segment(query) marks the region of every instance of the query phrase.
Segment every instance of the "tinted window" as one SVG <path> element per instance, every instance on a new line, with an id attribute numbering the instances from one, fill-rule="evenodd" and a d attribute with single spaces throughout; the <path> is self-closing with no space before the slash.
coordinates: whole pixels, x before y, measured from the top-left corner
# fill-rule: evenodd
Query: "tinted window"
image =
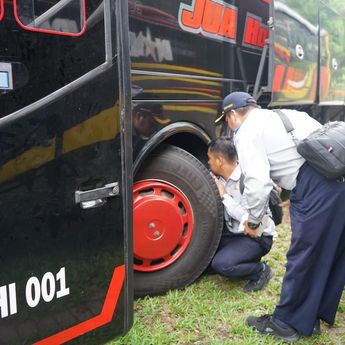
<path id="1" fill-rule="evenodd" d="M 106 58 L 105 47 L 105 27 L 103 11 L 104 5 L 102 0 L 87 0 L 87 28 L 81 36 L 76 37 L 69 34 L 57 34 L 52 35 L 41 32 L 36 33 L 22 29 L 12 19 L 10 15 L 5 15 L 8 30 L 0 30 L 0 42 L 7 42 L 6 46 L 0 48 L 1 62 L 11 66 L 10 78 L 13 82 L 13 87 L 2 93 L 1 98 L 0 117 L 4 116 L 23 108 L 66 86 L 104 63 Z M 0 68 L 2 72 L 10 70 L 8 69 Z"/>
<path id="2" fill-rule="evenodd" d="M 320 103 L 325 102 L 329 104 L 345 104 L 345 98 L 345 25 L 344 14 L 337 12 L 338 8 L 337 3 L 329 0 L 330 6 L 320 3 L 320 32 L 321 36 L 320 41 L 320 96 Z"/>
<path id="3" fill-rule="evenodd" d="M 51 33 L 75 35 L 79 35 L 83 32 L 85 25 L 85 4 L 84 0 L 16 0 L 16 16 L 20 25 L 29 30 Z"/>

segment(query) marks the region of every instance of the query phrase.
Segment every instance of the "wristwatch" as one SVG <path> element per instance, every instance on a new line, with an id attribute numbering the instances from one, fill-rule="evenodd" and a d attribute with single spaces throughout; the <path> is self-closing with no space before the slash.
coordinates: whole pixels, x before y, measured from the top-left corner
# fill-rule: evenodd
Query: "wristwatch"
<path id="1" fill-rule="evenodd" d="M 248 222 L 247 224 L 249 228 L 253 230 L 257 229 L 260 225 L 260 223 L 256 224 L 251 222 Z"/>

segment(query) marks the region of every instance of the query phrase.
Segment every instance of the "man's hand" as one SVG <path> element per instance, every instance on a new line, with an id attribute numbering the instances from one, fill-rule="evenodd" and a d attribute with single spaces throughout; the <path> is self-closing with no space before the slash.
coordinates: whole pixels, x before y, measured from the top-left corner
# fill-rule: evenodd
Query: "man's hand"
<path id="1" fill-rule="evenodd" d="M 283 201 L 277 205 L 281 207 L 290 206 L 290 200 L 289 199 L 284 201 Z"/>
<path id="2" fill-rule="evenodd" d="M 259 235 L 260 231 L 260 227 L 259 227 L 256 229 L 251 229 L 248 225 L 248 221 L 246 221 L 243 223 L 244 227 L 244 234 L 252 238 L 257 238 Z"/>
<path id="3" fill-rule="evenodd" d="M 224 185 L 220 182 L 216 176 L 212 173 L 211 175 L 213 178 L 216 184 L 221 198 L 223 198 L 224 194 L 226 194 L 226 190 Z"/>

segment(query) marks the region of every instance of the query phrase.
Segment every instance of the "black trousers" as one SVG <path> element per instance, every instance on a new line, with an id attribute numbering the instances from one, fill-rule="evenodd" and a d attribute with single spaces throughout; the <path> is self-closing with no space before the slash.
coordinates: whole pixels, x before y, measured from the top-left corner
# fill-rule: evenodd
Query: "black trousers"
<path id="1" fill-rule="evenodd" d="M 256 239 L 253 239 L 243 234 L 233 234 L 226 230 L 223 233 L 218 249 L 211 263 L 211 267 L 213 271 L 221 275 L 231 278 L 242 278 L 252 280 L 257 280 L 263 270 L 263 266 L 260 262 L 261 258 L 268 253 L 272 246 L 272 236 L 262 236 Z"/>
<path id="2" fill-rule="evenodd" d="M 292 234 L 291 244 L 287 256 L 286 273 L 283 280 L 280 302 L 276 307 L 274 314 L 275 317 L 287 323 L 298 331 L 306 335 L 311 335 L 316 319 L 320 318 L 330 324 L 334 322 L 336 313 L 345 283 L 345 184 L 327 180 L 306 163 L 301 169 L 298 176 L 296 186 L 290 195 L 290 211 Z"/>

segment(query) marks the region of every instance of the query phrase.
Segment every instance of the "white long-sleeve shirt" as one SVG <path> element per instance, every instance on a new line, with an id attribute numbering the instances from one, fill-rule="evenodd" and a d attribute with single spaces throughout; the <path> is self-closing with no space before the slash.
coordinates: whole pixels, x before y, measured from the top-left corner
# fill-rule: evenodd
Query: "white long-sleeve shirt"
<path id="1" fill-rule="evenodd" d="M 235 144 L 239 158 L 240 166 L 245 177 L 244 182 L 245 187 L 244 194 L 247 198 L 250 222 L 259 223 L 266 211 L 268 198 L 273 185 L 272 180 L 279 186 L 287 190 L 292 190 L 296 184 L 296 180 L 300 167 L 304 164 L 305 160 L 297 152 L 296 146 L 291 137 L 287 132 L 279 116 L 271 110 L 263 109 L 252 109 L 245 120 L 236 132 L 234 139 Z M 295 130 L 295 136 L 300 140 L 302 140 L 315 130 L 321 127 L 321 124 L 304 112 L 284 109 L 284 112 L 290 120 Z"/>
<path id="2" fill-rule="evenodd" d="M 223 199 L 224 208 L 225 208 L 224 216 L 227 228 L 231 232 L 236 234 L 243 233 L 243 222 L 248 219 L 247 203 L 245 195 L 242 195 L 240 189 L 240 178 L 242 173 L 239 164 L 230 176 L 227 181 L 221 180 L 225 185 L 225 187 L 228 197 Z M 268 217 L 267 226 L 263 230 L 262 234 L 265 236 L 276 236 L 275 225 L 272 219 Z"/>

